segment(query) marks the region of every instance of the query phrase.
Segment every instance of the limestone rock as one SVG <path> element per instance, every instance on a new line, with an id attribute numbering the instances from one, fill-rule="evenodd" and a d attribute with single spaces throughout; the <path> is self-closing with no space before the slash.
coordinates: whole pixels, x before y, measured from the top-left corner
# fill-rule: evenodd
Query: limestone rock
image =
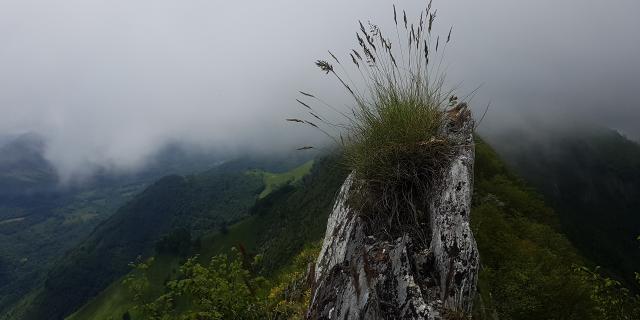
<path id="1" fill-rule="evenodd" d="M 473 170 L 474 154 L 472 130 L 473 122 L 469 116 L 463 121 L 452 122 L 444 128 L 450 136 L 459 138 L 463 146 L 445 171 L 429 203 L 430 244 L 425 245 L 405 234 L 391 241 L 365 235 L 364 223 L 356 212 L 349 207 L 346 200 L 354 178 L 352 173 L 344 182 L 328 221 L 323 246 L 316 264 L 312 298 L 306 319 L 445 319 L 447 314 L 470 314 L 475 293 L 479 261 L 477 248 L 469 223 L 473 182 Z"/>

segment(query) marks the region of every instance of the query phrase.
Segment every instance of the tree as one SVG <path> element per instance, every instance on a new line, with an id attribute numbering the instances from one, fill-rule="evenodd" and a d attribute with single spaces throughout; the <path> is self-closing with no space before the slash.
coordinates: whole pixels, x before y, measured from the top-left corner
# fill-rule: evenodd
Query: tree
<path id="1" fill-rule="evenodd" d="M 229 258 L 225 255 L 214 256 L 208 265 L 202 265 L 198 262 L 198 257 L 189 258 L 179 271 L 180 275 L 178 279 L 167 282 L 164 294 L 150 301 L 146 300 L 148 285 L 146 272 L 153 261 L 135 265 L 136 271 L 126 278 L 125 282 L 134 293 L 134 298 L 137 304 L 136 309 L 147 319 L 155 320 L 176 319 L 205 319 L 209 320 L 228 319 L 263 319 L 268 317 L 268 303 L 267 298 L 259 293 L 266 290 L 266 279 L 251 273 L 248 266 L 244 265 L 241 253 L 234 249 L 235 257 Z M 254 261 L 258 260 L 258 255 Z"/>

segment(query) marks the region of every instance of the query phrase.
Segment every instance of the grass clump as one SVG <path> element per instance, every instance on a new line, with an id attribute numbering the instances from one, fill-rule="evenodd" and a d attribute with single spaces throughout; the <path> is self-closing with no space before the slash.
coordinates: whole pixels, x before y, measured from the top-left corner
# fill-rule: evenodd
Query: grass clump
<path id="1" fill-rule="evenodd" d="M 351 204 L 369 223 L 373 232 L 383 232 L 394 237 L 398 232 L 422 230 L 428 221 L 425 214 L 427 201 L 430 193 L 444 167 L 448 165 L 454 153 L 456 142 L 444 133 L 443 127 L 446 120 L 445 108 L 437 101 L 431 93 L 416 91 L 400 91 L 384 96 L 379 96 L 374 103 L 361 107 L 355 114 L 356 119 L 348 129 L 348 138 L 344 145 L 346 166 L 354 172 L 354 187 L 350 196 Z"/>
<path id="2" fill-rule="evenodd" d="M 423 235 L 428 222 L 426 205 L 432 190 L 444 168 L 448 166 L 457 149 L 466 142 L 452 134 L 470 115 L 465 102 L 458 101 L 452 90 L 444 90 L 444 74 L 440 69 L 444 52 L 451 38 L 452 27 L 445 37 L 436 36 L 432 29 L 436 14 L 429 3 L 416 22 L 410 22 L 405 11 L 400 14 L 393 6 L 393 17 L 395 25 L 395 37 L 386 37 L 377 25 L 359 23 L 360 29 L 356 36 L 358 48 L 349 52 L 348 57 L 352 63 L 348 65 L 361 75 L 359 82 L 353 81 L 340 59 L 329 51 L 332 61 L 319 60 L 315 64 L 323 71 L 334 76 L 355 100 L 355 105 L 347 112 L 340 111 L 312 94 L 301 92 L 304 97 L 299 102 L 315 120 L 286 119 L 289 121 L 306 124 L 318 129 L 331 137 L 344 149 L 346 167 L 354 173 L 354 185 L 350 197 L 351 204 L 368 224 L 371 232 L 395 237 L 400 232 L 417 231 L 418 235 Z M 304 99 L 314 100 L 340 114 L 344 121 L 338 123 L 327 120 Z M 432 54 L 440 59 L 435 64 L 430 61 Z M 334 66 L 334 61 L 343 72 L 338 72 Z"/>

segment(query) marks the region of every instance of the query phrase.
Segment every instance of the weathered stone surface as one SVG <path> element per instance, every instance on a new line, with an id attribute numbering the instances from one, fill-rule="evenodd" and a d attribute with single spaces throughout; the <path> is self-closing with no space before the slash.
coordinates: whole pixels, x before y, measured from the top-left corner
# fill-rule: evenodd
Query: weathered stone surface
<path id="1" fill-rule="evenodd" d="M 308 319 L 441 319 L 450 312 L 470 314 L 475 293 L 478 267 L 478 254 L 476 245 L 469 223 L 472 190 L 474 153 L 472 130 L 473 123 L 465 107 L 460 113 L 449 116 L 454 120 L 446 128 L 448 134 L 462 142 L 462 147 L 443 175 L 440 185 L 435 189 L 429 205 L 431 241 L 429 245 L 424 245 L 405 234 L 392 241 L 384 241 L 365 234 L 363 220 L 345 203 L 353 180 L 353 174 L 347 178 L 340 191 L 329 219 L 322 249 L 317 262 L 312 300 L 307 315 Z"/>

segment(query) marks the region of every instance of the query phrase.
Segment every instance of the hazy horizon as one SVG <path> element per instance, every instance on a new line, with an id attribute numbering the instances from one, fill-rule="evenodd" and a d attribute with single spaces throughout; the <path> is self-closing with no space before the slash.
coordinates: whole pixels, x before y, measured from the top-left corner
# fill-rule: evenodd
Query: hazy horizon
<path id="1" fill-rule="evenodd" d="M 358 20 L 370 21 L 393 33 L 392 3 L 414 20 L 427 1 L 352 1 L 347 4 L 337 1 L 246 1 L 240 2 L 178 1 L 127 1 L 71 0 L 59 2 L 28 0 L 5 0 L 0 2 L 0 113 L 0 137 L 34 131 L 47 138 L 46 156 L 65 178 L 81 175 L 97 165 L 136 169 L 167 143 L 178 142 L 204 149 L 215 148 L 229 153 L 246 151 L 283 152 L 301 145 L 321 145 L 326 139 L 316 131 L 286 123 L 284 118 L 302 114 L 295 100 L 299 90 L 314 92 L 336 106 L 348 106 L 350 101 L 334 80 L 319 72 L 313 64 L 316 59 L 326 59 L 328 49 L 345 59 L 346 52 L 354 46 Z M 456 1 L 433 1 L 437 10 L 436 33 L 445 35 L 453 25 L 453 41 L 447 48 L 445 66 L 450 84 L 458 86 L 460 95 L 482 86 L 471 104 L 478 116 L 490 101 L 492 107 L 479 130 L 496 130 L 537 116 L 595 123 L 619 130 L 637 140 L 640 136 L 640 105 L 633 97 L 640 85 L 640 20 L 634 15 L 640 11 L 640 2 L 629 0 L 603 2 L 570 0 L 513 2 L 460 0 Z"/>

